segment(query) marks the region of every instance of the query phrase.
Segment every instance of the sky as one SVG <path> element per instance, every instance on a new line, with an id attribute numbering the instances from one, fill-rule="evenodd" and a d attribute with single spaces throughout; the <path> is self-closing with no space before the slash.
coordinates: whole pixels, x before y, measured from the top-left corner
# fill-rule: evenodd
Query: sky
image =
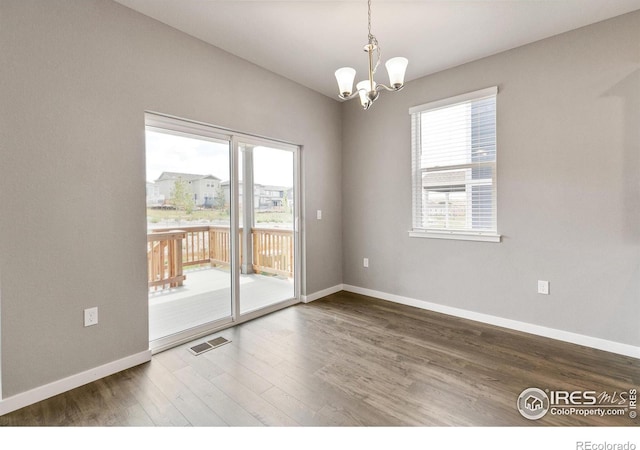
<path id="1" fill-rule="evenodd" d="M 229 155 L 228 144 L 152 131 L 146 131 L 146 180 L 153 183 L 164 171 L 207 175 L 211 174 L 223 181 L 229 181 Z M 284 186 L 293 187 L 293 153 L 286 151 L 264 147 L 255 147 L 254 152 L 254 183 L 258 184 Z"/>

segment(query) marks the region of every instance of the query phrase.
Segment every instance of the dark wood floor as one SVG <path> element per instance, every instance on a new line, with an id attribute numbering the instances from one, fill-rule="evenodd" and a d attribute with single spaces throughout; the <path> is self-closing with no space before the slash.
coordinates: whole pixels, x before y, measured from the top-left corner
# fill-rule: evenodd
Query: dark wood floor
<path id="1" fill-rule="evenodd" d="M 526 388 L 619 392 L 640 387 L 640 360 L 629 358 L 348 293 L 342 292 L 310 304 L 294 306 L 216 334 L 232 340 L 230 344 L 194 357 L 184 345 L 155 355 L 152 361 L 1 417 L 0 425 L 11 426 L 297 426 L 481 426 L 582 425 L 637 426 L 640 422 L 628 417 L 607 417 L 547 416 L 535 422 L 523 418 L 516 409 L 517 396 Z"/>

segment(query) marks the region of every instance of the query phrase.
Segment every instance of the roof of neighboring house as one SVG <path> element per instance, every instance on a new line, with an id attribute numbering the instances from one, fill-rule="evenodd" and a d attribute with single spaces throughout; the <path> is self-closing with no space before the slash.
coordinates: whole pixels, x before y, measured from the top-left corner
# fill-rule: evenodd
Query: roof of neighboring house
<path id="1" fill-rule="evenodd" d="M 254 188 L 260 188 L 264 190 L 275 190 L 286 191 L 294 189 L 291 187 L 280 186 L 270 185 L 263 185 L 258 183 L 254 183 Z M 225 187 L 229 186 L 229 181 L 225 181 L 221 183 L 220 184 L 220 185 Z M 241 180 L 238 184 L 241 185 L 243 184 Z"/>
<path id="2" fill-rule="evenodd" d="M 171 172 L 163 172 L 160 176 L 156 181 L 171 180 L 182 179 L 186 181 L 192 181 L 204 179 L 211 179 L 220 181 L 220 179 L 212 175 L 206 175 L 194 174 Z"/>
<path id="3" fill-rule="evenodd" d="M 466 170 L 455 170 L 457 171 L 437 172 L 429 172 L 423 175 L 423 186 L 428 187 L 447 186 L 464 184 L 466 180 Z"/>
<path id="4" fill-rule="evenodd" d="M 271 185 L 260 185 L 263 189 L 268 190 L 287 191 L 292 189 L 292 187 L 281 186 Z"/>

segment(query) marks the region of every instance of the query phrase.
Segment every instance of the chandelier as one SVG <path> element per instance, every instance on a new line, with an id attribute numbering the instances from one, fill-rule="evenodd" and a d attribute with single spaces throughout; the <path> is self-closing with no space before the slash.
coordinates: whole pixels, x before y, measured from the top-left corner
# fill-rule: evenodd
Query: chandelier
<path id="1" fill-rule="evenodd" d="M 344 100 L 348 100 L 359 96 L 363 109 L 367 110 L 379 96 L 379 91 L 385 89 L 388 91 L 399 91 L 404 85 L 404 78 L 408 60 L 403 57 L 395 57 L 388 60 L 385 64 L 389 77 L 390 87 L 383 84 L 377 84 L 374 80 L 374 76 L 381 60 L 381 51 L 377 40 L 371 32 L 371 0 L 368 0 L 368 44 L 364 45 L 364 50 L 368 55 L 368 79 L 361 81 L 356 84 L 356 91 L 353 93 L 353 85 L 356 73 L 356 70 L 350 67 L 343 67 L 337 70 L 335 74 L 339 89 L 339 97 Z M 374 63 L 374 52 L 376 53 L 375 64 Z"/>

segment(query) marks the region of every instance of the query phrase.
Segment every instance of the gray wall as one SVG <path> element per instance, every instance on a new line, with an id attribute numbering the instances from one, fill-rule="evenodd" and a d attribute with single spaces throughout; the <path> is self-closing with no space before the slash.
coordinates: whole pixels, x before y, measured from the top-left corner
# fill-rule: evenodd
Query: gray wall
<path id="1" fill-rule="evenodd" d="M 400 94 L 384 93 L 370 112 L 362 112 L 356 102 L 338 103 L 107 0 L 62 1 L 0 0 L 0 266 L 2 395 L 6 397 L 148 349 L 145 240 L 144 110 L 161 112 L 303 145 L 306 227 L 306 295 L 342 283 L 354 285 L 639 346 L 640 286 L 640 13 L 635 13 L 411 82 Z M 498 98 L 499 231 L 505 236 L 500 244 L 408 238 L 411 223 L 409 107 L 496 84 L 501 88 Z M 100 325 L 83 328 L 82 309 L 92 306 L 100 307 Z M 536 279 L 551 280 L 551 296 L 536 295 Z M 323 221 L 315 221 L 315 209 L 323 209 Z M 362 257 L 370 258 L 370 269 L 362 269 Z"/>
<path id="2" fill-rule="evenodd" d="M 306 226 L 306 294 L 342 283 L 341 223 L 341 134 L 339 103 L 168 27 L 109 0 L 58 1 L 0 0 L 0 234 L 2 395 L 6 397 L 148 349 L 144 140 L 144 110 L 151 110 L 301 144 L 303 152 L 307 216 L 314 218 L 316 208 L 324 211 L 323 221 L 310 220 Z M 99 326 L 83 328 L 83 308 L 99 306 Z"/>
<path id="3" fill-rule="evenodd" d="M 356 286 L 636 346 L 640 343 L 640 12 L 636 12 L 413 81 L 397 94 L 385 93 L 366 114 L 355 101 L 344 105 L 343 152 L 343 195 L 344 283 Z M 504 238 L 501 244 L 478 242 L 409 238 L 407 232 L 411 226 L 409 107 L 498 84 L 498 230 Z M 551 296 L 536 294 L 537 280 L 550 280 Z M 370 258 L 370 268 L 362 268 L 362 257 Z"/>

